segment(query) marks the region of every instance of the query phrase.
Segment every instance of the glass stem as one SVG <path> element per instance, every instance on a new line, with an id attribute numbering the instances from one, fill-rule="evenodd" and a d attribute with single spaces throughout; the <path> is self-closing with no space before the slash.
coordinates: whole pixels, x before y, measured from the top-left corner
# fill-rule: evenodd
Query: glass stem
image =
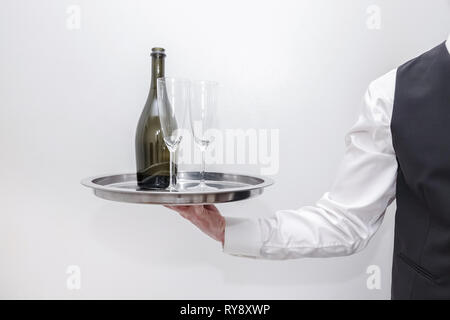
<path id="1" fill-rule="evenodd" d="M 202 150 L 202 160 L 201 175 L 201 179 L 200 183 L 202 187 L 203 186 L 205 185 L 205 166 L 206 168 L 205 161 L 205 152 L 206 154 L 205 150 Z"/>
<path id="2" fill-rule="evenodd" d="M 174 187 L 173 182 L 173 153 L 174 152 L 170 151 L 170 158 L 169 163 L 170 161 L 169 168 L 169 190 L 172 191 L 176 188 Z"/>

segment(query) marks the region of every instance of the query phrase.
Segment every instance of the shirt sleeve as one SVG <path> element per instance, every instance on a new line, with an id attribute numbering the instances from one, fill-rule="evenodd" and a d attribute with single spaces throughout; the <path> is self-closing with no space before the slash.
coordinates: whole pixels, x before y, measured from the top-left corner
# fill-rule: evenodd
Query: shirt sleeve
<path id="1" fill-rule="evenodd" d="M 271 218 L 254 218 L 226 217 L 224 252 L 235 255 L 269 259 L 286 259 L 306 257 L 326 257 L 350 255 L 364 248 L 381 224 L 385 211 L 395 197 L 395 191 L 397 171 L 397 162 L 393 147 L 390 127 L 395 89 L 396 69 L 369 84 L 364 97 L 364 102 L 356 123 L 345 137 L 346 150 L 333 185 L 314 206 L 307 206 L 294 210 L 279 210 Z"/>

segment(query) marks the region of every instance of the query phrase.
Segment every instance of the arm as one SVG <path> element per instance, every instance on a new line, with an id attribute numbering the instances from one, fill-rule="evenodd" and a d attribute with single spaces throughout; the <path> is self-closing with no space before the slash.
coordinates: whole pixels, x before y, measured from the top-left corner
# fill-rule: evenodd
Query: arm
<path id="1" fill-rule="evenodd" d="M 273 259 L 282 259 L 306 257 L 321 257 L 349 255 L 365 247 L 380 225 L 386 209 L 395 197 L 395 186 L 397 167 L 390 129 L 390 124 L 395 86 L 395 70 L 370 84 L 365 96 L 363 107 L 356 123 L 345 138 L 346 146 L 345 155 L 332 188 L 313 206 L 308 206 L 295 210 L 279 210 L 272 218 L 223 218 L 214 206 L 172 207 L 214 238 L 223 242 L 225 252 L 236 255 Z"/>

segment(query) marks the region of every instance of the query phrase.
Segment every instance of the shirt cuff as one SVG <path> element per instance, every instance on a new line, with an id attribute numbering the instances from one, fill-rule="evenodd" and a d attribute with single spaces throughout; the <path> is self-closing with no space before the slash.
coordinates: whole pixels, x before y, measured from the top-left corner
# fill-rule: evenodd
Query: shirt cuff
<path id="1" fill-rule="evenodd" d="M 225 227 L 225 233 L 223 251 L 228 254 L 241 256 L 254 257 L 260 257 L 260 253 L 262 246 L 262 238 L 261 229 L 258 220 L 254 219 L 230 217 L 225 217 L 226 226 Z"/>

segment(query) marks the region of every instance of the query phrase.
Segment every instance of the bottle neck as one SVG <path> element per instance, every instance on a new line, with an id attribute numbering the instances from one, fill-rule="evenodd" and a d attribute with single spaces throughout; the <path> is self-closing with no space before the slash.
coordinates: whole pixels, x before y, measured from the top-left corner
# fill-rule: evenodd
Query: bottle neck
<path id="1" fill-rule="evenodd" d="M 152 72 L 151 85 L 151 89 L 156 89 L 157 85 L 157 79 L 163 77 L 164 77 L 165 69 L 165 63 L 164 58 L 166 58 L 162 55 L 154 55 L 156 56 L 152 56 Z"/>

